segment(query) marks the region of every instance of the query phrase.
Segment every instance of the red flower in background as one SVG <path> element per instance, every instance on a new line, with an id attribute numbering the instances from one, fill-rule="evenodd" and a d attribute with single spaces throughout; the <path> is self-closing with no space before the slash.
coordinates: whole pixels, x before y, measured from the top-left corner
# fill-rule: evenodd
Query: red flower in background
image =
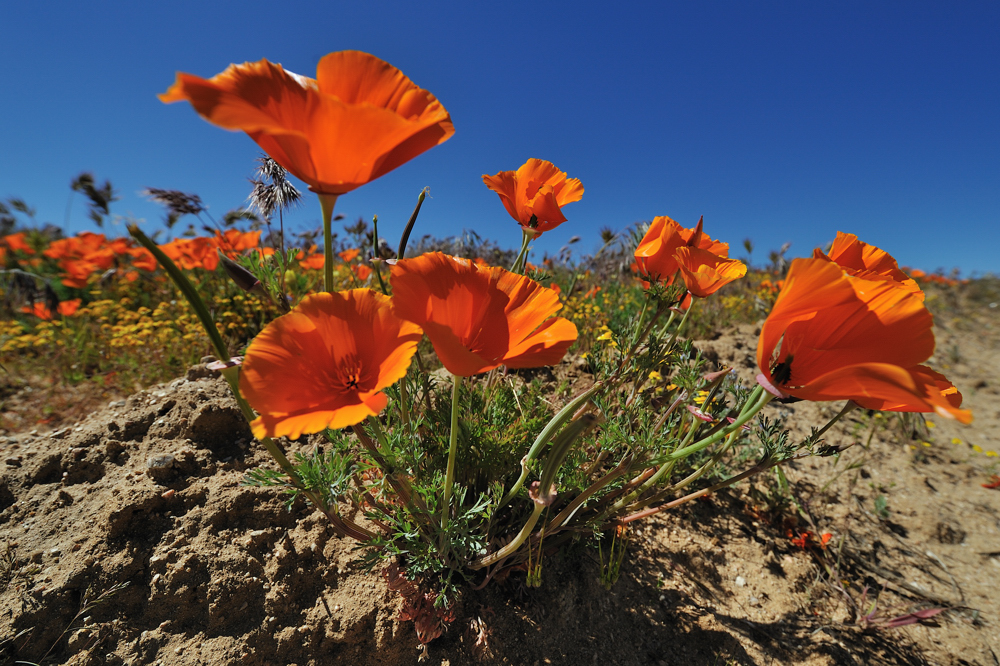
<path id="1" fill-rule="evenodd" d="M 29 255 L 35 254 L 35 250 L 27 244 L 25 238 L 26 236 L 24 232 L 18 232 L 20 233 L 11 234 L 0 239 L 3 241 L 10 250 L 22 252 Z"/>

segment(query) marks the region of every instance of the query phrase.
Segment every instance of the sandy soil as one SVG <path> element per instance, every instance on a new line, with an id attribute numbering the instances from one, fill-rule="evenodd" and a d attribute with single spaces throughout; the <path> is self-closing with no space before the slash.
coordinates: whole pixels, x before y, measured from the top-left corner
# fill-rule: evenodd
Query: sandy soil
<path id="1" fill-rule="evenodd" d="M 1000 337 L 993 318 L 939 324 L 937 366 L 959 386 L 977 419 L 968 429 L 933 417 L 933 429 L 857 412 L 830 433 L 829 444 L 859 443 L 839 458 L 806 459 L 787 466 L 786 473 L 799 507 L 773 502 L 773 474 L 649 520 L 634 530 L 621 577 L 609 592 L 600 585 L 597 553 L 578 546 L 546 561 L 542 588 L 529 590 L 518 576 L 464 595 L 448 632 L 422 652 L 411 623 L 398 621 L 400 599 L 379 574 L 360 571 L 350 543 L 336 539 L 318 514 L 299 504 L 287 511 L 276 492 L 240 486 L 245 470 L 267 462 L 266 453 L 254 444 L 222 380 L 201 369 L 93 412 L 79 423 L 51 432 L 22 432 L 0 440 L 0 660 L 80 664 L 356 664 L 361 665 L 428 664 L 1000 664 L 1000 490 L 982 487 L 999 465 L 986 451 L 999 452 Z M 752 376 L 755 331 L 749 326 L 700 344 L 706 355 Z M 834 406 L 800 403 L 775 407 L 798 434 L 833 413 Z M 884 626 L 887 619 L 933 608 L 948 609 L 901 629 Z M 862 620 L 878 598 L 872 623 Z M 812 541 L 792 541 L 808 530 Z M 825 549 L 816 537 L 831 534 Z"/>

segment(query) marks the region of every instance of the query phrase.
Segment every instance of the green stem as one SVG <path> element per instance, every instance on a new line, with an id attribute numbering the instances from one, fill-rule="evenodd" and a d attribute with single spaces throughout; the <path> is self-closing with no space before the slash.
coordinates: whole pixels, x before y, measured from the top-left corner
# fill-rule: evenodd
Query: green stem
<path id="1" fill-rule="evenodd" d="M 191 306 L 199 317 L 221 361 L 228 362 L 231 358 L 211 315 L 204 303 L 193 286 L 187 278 L 167 256 L 134 224 L 128 228 L 131 235 L 141 244 L 150 251 L 185 296 Z M 286 474 L 293 486 L 302 490 L 311 503 L 325 514 L 338 531 L 359 541 L 367 541 L 374 537 L 373 533 L 339 516 L 333 511 L 326 510 L 320 498 L 303 488 L 293 466 L 275 442 L 269 437 L 260 438 L 261 442 Z M 239 389 L 239 367 L 234 365 L 221 370 L 241 411 L 248 423 L 254 421 L 255 415 L 250 405 L 243 397 Z"/>
<path id="2" fill-rule="evenodd" d="M 597 382 L 589 389 L 566 404 L 546 425 L 536 438 L 522 462 L 522 473 L 511 489 L 503 498 L 497 507 L 498 511 L 511 501 L 522 487 L 528 475 L 528 463 L 539 455 L 542 449 L 569 418 L 595 394 L 603 388 L 602 382 Z"/>
<path id="3" fill-rule="evenodd" d="M 688 317 L 694 306 L 694 298 L 692 302 L 684 314 L 676 329 L 669 340 L 666 344 L 666 348 L 669 349 L 672 347 L 681 331 L 683 329 Z M 683 302 L 682 298 L 681 302 Z"/>
<path id="4" fill-rule="evenodd" d="M 768 403 L 774 396 L 769 393 L 764 392 L 762 387 L 758 386 L 750 395 L 740 415 L 733 423 L 698 442 L 681 448 L 668 454 L 665 461 L 653 476 L 648 479 L 640 487 L 619 500 L 607 510 L 604 514 L 612 513 L 625 507 L 647 490 L 660 481 L 671 467 L 674 461 L 688 456 L 707 447 L 736 432 Z"/>
<path id="5" fill-rule="evenodd" d="M 630 348 L 634 349 L 637 346 L 639 338 L 643 330 L 642 323 L 648 308 L 649 298 L 645 299 L 636 324 L 635 334 L 631 343 Z"/>
<path id="6" fill-rule="evenodd" d="M 373 264 L 378 283 L 383 294 L 389 295 L 381 275 L 380 267 L 381 259 L 379 251 L 379 239 L 377 225 L 378 218 L 376 214 L 373 218 Z"/>
<path id="7" fill-rule="evenodd" d="M 526 258 L 530 241 L 535 236 L 522 228 L 522 244 L 518 255 L 510 270 L 515 273 L 524 274 L 524 267 L 526 263 Z"/>
<path id="8" fill-rule="evenodd" d="M 749 470 L 709 487 L 651 509 L 647 509 L 612 522 L 616 524 L 627 524 L 634 521 L 686 503 L 698 498 L 734 484 L 781 463 L 780 459 L 762 461 Z"/>
<path id="9" fill-rule="evenodd" d="M 860 406 L 852 400 L 849 400 L 838 414 L 836 415 L 826 424 L 812 436 L 815 441 L 844 416 Z"/>
<path id="10" fill-rule="evenodd" d="M 668 318 L 664 325 L 659 332 L 658 337 L 664 336 L 672 323 L 676 316 L 676 311 L 671 310 Z"/>
<path id="11" fill-rule="evenodd" d="M 332 231 L 332 220 L 334 208 L 339 195 L 318 193 L 321 206 L 323 223 L 324 243 L 324 290 L 328 292 L 334 291 L 333 256 Z"/>
<path id="12" fill-rule="evenodd" d="M 444 531 L 447 527 L 450 513 L 450 503 L 454 479 L 455 463 L 457 451 L 458 426 L 459 398 L 462 376 L 453 375 L 453 381 L 451 421 L 449 452 L 442 502 L 441 516 L 442 538 L 442 551 L 444 545 L 445 535 Z"/>
<path id="13" fill-rule="evenodd" d="M 568 505 L 564 508 L 562 512 L 545 527 L 543 532 L 546 533 L 558 531 L 561 526 L 571 519 L 576 512 L 587 500 L 628 469 L 634 457 L 629 453 L 619 465 L 601 478 L 580 494 Z"/>
<path id="14" fill-rule="evenodd" d="M 765 391 L 759 385 L 753 392 L 748 400 L 748 404 L 754 405 L 748 410 L 745 409 L 733 423 L 710 436 L 696 443 L 669 454 L 669 459 L 679 459 L 701 450 L 721 440 L 740 428 L 748 422 L 776 396 Z"/>
<path id="15" fill-rule="evenodd" d="M 523 527 L 514 540 L 493 554 L 482 558 L 473 562 L 470 566 L 473 570 L 481 569 L 501 561 L 516 552 L 530 534 L 538 520 L 545 506 L 544 504 L 536 502 L 532 513 Z"/>
<path id="16" fill-rule="evenodd" d="M 185 297 L 197 315 L 213 346 L 220 361 L 228 362 L 231 357 L 211 315 L 197 291 L 184 274 L 162 250 L 135 225 L 128 225 L 128 232 L 153 255 Z"/>

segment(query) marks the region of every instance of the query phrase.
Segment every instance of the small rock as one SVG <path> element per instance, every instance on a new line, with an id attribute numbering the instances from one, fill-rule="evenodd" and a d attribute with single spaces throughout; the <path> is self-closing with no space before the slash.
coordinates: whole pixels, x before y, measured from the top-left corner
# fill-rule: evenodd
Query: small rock
<path id="1" fill-rule="evenodd" d="M 69 636 L 67 647 L 72 651 L 79 651 L 85 648 L 91 637 L 92 631 L 88 628 L 81 628 Z"/>
<path id="2" fill-rule="evenodd" d="M 149 457 L 147 461 L 147 473 L 154 481 L 161 482 L 169 478 L 172 474 L 175 460 L 174 456 L 167 454 L 155 456 Z"/>
<path id="3" fill-rule="evenodd" d="M 743 587 L 746 585 L 746 581 L 744 577 L 740 576 L 737 576 L 735 580 L 735 584 L 739 587 Z"/>

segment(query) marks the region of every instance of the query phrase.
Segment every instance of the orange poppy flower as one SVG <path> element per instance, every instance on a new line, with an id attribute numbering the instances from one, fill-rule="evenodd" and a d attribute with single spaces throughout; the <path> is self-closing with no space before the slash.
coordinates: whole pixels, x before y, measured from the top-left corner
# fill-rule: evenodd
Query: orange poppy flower
<path id="1" fill-rule="evenodd" d="M 203 118 L 223 128 L 244 131 L 277 162 L 319 194 L 344 194 L 386 173 L 453 136 L 454 130 L 449 114 L 432 94 L 418 87 L 399 70 L 372 55 L 357 51 L 343 51 L 328 54 L 319 61 L 315 80 L 286 71 L 280 65 L 264 60 L 253 63 L 234 64 L 209 80 L 180 72 L 171 88 L 159 98 L 166 103 L 187 100 Z"/>
<path id="2" fill-rule="evenodd" d="M 361 282 L 365 282 L 371 275 L 373 273 L 373 269 L 366 265 L 362 264 L 356 264 L 351 266 L 351 268 L 357 278 Z"/>
<path id="3" fill-rule="evenodd" d="M 554 228 L 567 220 L 560 209 L 567 204 L 581 200 L 584 189 L 579 179 L 568 179 L 567 174 L 547 161 L 531 158 L 516 171 L 502 171 L 494 176 L 484 174 L 482 178 L 487 187 L 497 193 L 509 214 L 517 221 L 525 231 L 537 235 Z"/>
<path id="4" fill-rule="evenodd" d="M 35 254 L 35 250 L 26 242 L 26 236 L 24 232 L 18 232 L 20 233 L 11 234 L 0 239 L 13 251 L 20 251 L 30 255 Z"/>
<path id="5" fill-rule="evenodd" d="M 57 308 L 60 315 L 65 316 L 71 316 L 76 313 L 82 302 L 80 298 L 60 302 Z"/>
<path id="6" fill-rule="evenodd" d="M 214 245 L 228 255 L 232 255 L 238 253 L 251 249 L 258 249 L 260 238 L 262 231 L 257 231 L 243 232 L 237 229 L 227 229 L 224 233 L 217 231 L 215 235 L 211 240 Z"/>
<path id="7" fill-rule="evenodd" d="M 36 301 L 30 306 L 25 305 L 21 307 L 21 313 L 30 314 L 42 320 L 49 321 L 52 319 L 52 313 L 46 305 L 45 303 Z"/>
<path id="8" fill-rule="evenodd" d="M 891 255 L 877 247 L 860 241 L 856 235 L 838 232 L 828 256 L 818 248 L 814 250 L 814 257 L 833 261 L 851 275 L 868 279 L 879 279 L 893 281 L 908 290 L 918 294 L 922 298 L 925 296 L 916 282 L 899 269 L 897 262 Z"/>
<path id="9" fill-rule="evenodd" d="M 382 390 L 405 375 L 422 334 L 418 325 L 400 319 L 393 314 L 389 298 L 368 289 L 316 294 L 305 297 L 292 312 L 273 320 L 249 345 L 240 374 L 240 390 L 260 416 L 250 424 L 255 436 L 288 437 L 351 426 L 382 411 L 388 402 Z"/>
<path id="10" fill-rule="evenodd" d="M 65 259 L 60 262 L 60 268 L 64 271 L 59 280 L 64 286 L 72 288 L 84 288 L 88 283 L 91 276 L 102 268 L 95 263 L 84 259 Z"/>
<path id="11" fill-rule="evenodd" d="M 567 319 L 552 316 L 561 306 L 557 293 L 524 276 L 496 267 L 483 268 L 472 262 L 439 253 L 429 253 L 416 258 L 399 260 L 392 267 L 393 308 L 400 317 L 419 324 L 428 335 L 442 363 L 453 375 L 468 376 L 488 371 L 502 364 L 510 368 L 536 367 L 557 364 L 577 337 L 576 326 Z"/>
<path id="12" fill-rule="evenodd" d="M 213 238 L 203 237 L 194 237 L 192 238 L 180 238 L 160 246 L 161 250 L 172 260 L 184 269 L 203 268 L 209 271 L 214 271 L 218 265 L 218 255 Z"/>
<path id="13" fill-rule="evenodd" d="M 674 256 L 687 290 L 696 297 L 705 298 L 715 292 L 723 286 L 745 276 L 747 268 L 741 261 L 724 258 L 702 249 L 694 247 L 683 246 L 676 250 Z"/>
<path id="14" fill-rule="evenodd" d="M 356 248 L 348 249 L 337 254 L 345 263 L 349 263 L 355 259 L 360 255 L 360 250 Z"/>
<path id="15" fill-rule="evenodd" d="M 132 265 L 136 268 L 147 271 L 154 271 L 158 267 L 158 263 L 155 257 L 146 248 L 140 247 L 130 248 L 127 253 L 132 257 Z"/>
<path id="16" fill-rule="evenodd" d="M 873 280 L 847 275 L 840 267 L 827 259 L 795 259 L 774 307 L 762 329 L 756 357 L 765 380 L 780 391 L 804 399 L 817 401 L 852 400 L 864 408 L 891 411 L 933 412 L 968 423 L 972 413 L 960 409 L 961 395 L 944 377 L 921 365 L 933 352 L 935 343 L 932 329 L 933 319 L 918 295 L 882 278 Z"/>
<path id="17" fill-rule="evenodd" d="M 307 269 L 322 269 L 325 264 L 325 256 L 321 253 L 317 253 L 300 260 L 300 266 Z"/>
<path id="18" fill-rule="evenodd" d="M 667 285 L 671 284 L 679 268 L 675 254 L 680 247 L 688 246 L 704 250 L 722 258 L 728 258 L 729 244 L 712 239 L 702 232 L 703 217 L 694 229 L 682 228 L 679 223 L 666 216 L 657 216 L 651 222 L 649 228 L 635 251 L 635 262 L 633 270 L 644 276 Z"/>

